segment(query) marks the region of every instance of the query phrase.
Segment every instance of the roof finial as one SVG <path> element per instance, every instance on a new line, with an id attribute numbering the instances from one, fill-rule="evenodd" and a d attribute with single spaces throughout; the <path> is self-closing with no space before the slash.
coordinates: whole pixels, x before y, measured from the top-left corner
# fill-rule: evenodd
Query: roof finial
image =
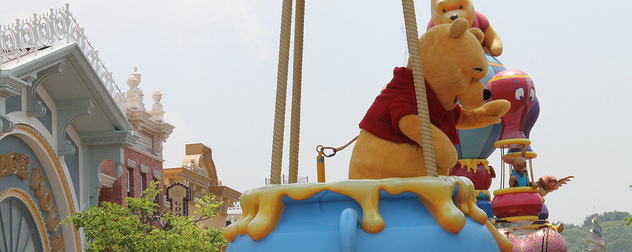
<path id="1" fill-rule="evenodd" d="M 137 72 L 137 67 L 134 67 L 134 71 L 127 79 L 127 83 L 130 89 L 126 92 L 126 96 L 125 103 L 127 107 L 139 110 L 145 110 L 145 105 L 144 107 L 143 98 L 144 94 L 142 90 L 138 86 L 141 81 L 141 74 Z"/>
<path id="2" fill-rule="evenodd" d="M 149 112 L 152 114 L 151 119 L 156 120 L 154 121 L 162 122 L 164 119 L 164 115 L 165 111 L 163 110 L 163 106 L 160 102 L 162 98 L 162 93 L 157 89 L 153 92 L 152 97 L 155 102 L 152 106 L 152 110 Z"/>

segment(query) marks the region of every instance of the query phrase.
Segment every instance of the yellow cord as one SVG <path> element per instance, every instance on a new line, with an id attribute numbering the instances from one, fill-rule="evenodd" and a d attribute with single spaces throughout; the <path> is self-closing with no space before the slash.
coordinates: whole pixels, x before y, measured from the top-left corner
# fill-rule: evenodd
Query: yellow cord
<path id="1" fill-rule="evenodd" d="M 432 137 L 426 94 L 425 85 L 422 69 L 421 53 L 419 47 L 419 38 L 417 30 L 417 25 L 413 0 L 402 0 L 405 23 L 411 66 L 413 73 L 420 127 L 422 141 L 421 146 L 423 150 L 423 154 L 425 161 L 426 174 L 429 176 L 437 176 L 437 172 L 435 156 Z"/>
<path id="2" fill-rule="evenodd" d="M 280 184 L 281 180 L 281 175 L 284 129 L 285 111 L 287 87 L 287 82 L 289 55 L 289 48 L 291 28 L 292 4 L 292 0 L 284 0 L 282 7 L 282 18 L 280 39 L 279 54 L 277 81 L 277 88 L 275 108 L 275 114 L 272 151 L 270 183 L 273 184 Z"/>

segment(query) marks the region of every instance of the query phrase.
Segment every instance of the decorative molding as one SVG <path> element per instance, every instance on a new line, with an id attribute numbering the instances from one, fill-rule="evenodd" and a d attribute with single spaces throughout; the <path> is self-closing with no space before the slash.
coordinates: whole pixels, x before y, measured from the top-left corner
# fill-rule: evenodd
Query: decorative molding
<path id="1" fill-rule="evenodd" d="M 102 187 L 112 188 L 116 180 L 116 178 L 102 173 L 100 175 L 101 179 Z"/>
<path id="2" fill-rule="evenodd" d="M 127 118 L 134 128 L 138 131 L 145 131 L 153 133 L 158 136 L 160 141 L 165 142 L 169 135 L 173 132 L 174 126 L 168 123 L 163 122 L 159 122 L 155 120 L 151 119 L 152 115 L 151 113 L 143 110 L 138 110 L 131 108 L 127 108 Z"/>
<path id="3" fill-rule="evenodd" d="M 111 131 L 109 132 L 88 133 L 80 134 L 81 142 L 82 146 L 105 145 L 119 144 L 123 146 L 120 147 L 132 146 L 139 137 L 135 135 L 130 131 Z"/>
<path id="4" fill-rule="evenodd" d="M 59 102 L 57 105 L 57 132 L 56 132 L 58 143 L 58 154 L 61 156 L 69 155 L 73 155 L 76 151 L 76 147 L 72 144 L 71 140 L 67 138 L 65 133 L 66 129 L 70 123 L 81 115 L 90 114 L 94 106 L 90 99 L 83 99 L 81 100 L 74 100 Z"/>
<path id="5" fill-rule="evenodd" d="M 128 168 L 133 169 L 136 167 L 137 163 L 137 162 L 131 159 L 127 159 L 126 162 L 128 164 L 126 164 Z"/>
<path id="6" fill-rule="evenodd" d="M 7 112 L 5 108 L 7 99 L 10 96 L 18 96 L 22 95 L 22 89 L 29 84 L 12 76 L 8 75 L 4 72 L 0 70 L 0 134 L 14 130 L 13 129 L 13 122 L 7 116 Z"/>
<path id="7" fill-rule="evenodd" d="M 112 72 L 107 69 L 99 57 L 99 51 L 94 49 L 86 37 L 84 32 L 84 28 L 79 26 L 69 9 L 69 3 L 64 6 L 66 7 L 55 10 L 51 8 L 49 13 L 39 14 L 41 15 L 34 14 L 33 17 L 25 20 L 16 20 L 15 24 L 0 27 L 0 63 L 6 66 L 19 63 L 21 59 L 31 57 L 37 56 L 39 51 L 52 50 L 57 47 L 69 44 L 76 43 L 101 81 L 105 88 L 116 103 L 121 112 L 125 112 L 124 96 L 112 76 Z"/>
<path id="8" fill-rule="evenodd" d="M 26 204 L 30 208 L 30 212 L 34 214 L 38 219 L 36 220 L 40 234 L 44 234 L 41 238 L 46 241 L 44 245 L 47 249 L 49 236 L 45 234 L 44 227 L 40 224 L 42 221 L 41 213 L 46 213 L 46 230 L 51 233 L 57 232 L 59 226 L 60 220 L 57 207 L 54 204 L 54 199 L 52 191 L 46 187 L 46 177 L 40 168 L 34 166 L 29 173 L 28 169 L 30 162 L 30 157 L 24 154 L 15 152 L 9 152 L 0 155 L 0 159 L 3 163 L 0 180 L 4 179 L 8 175 L 14 174 L 21 179 L 30 181 L 29 186 L 39 200 L 39 206 L 35 203 L 28 193 L 22 189 L 13 187 L 0 193 L 0 201 L 10 196 L 16 197 Z M 51 241 L 54 251 L 62 251 L 57 248 L 64 245 Z"/>
<path id="9" fill-rule="evenodd" d="M 58 157 L 55 153 L 54 150 L 50 144 L 41 133 L 31 126 L 29 125 L 19 123 L 15 125 L 15 128 L 23 130 L 31 135 L 37 139 L 40 145 L 44 147 L 48 155 L 48 157 L 53 163 L 61 183 L 61 187 L 62 187 L 67 198 L 67 199 L 72 200 L 72 196 L 70 192 L 70 187 L 67 179 L 68 177 L 63 170 L 61 163 Z M 75 213 L 74 205 L 69 202 L 66 202 L 71 213 L 71 215 Z"/>
<path id="10" fill-rule="evenodd" d="M 115 178 L 120 178 L 123 173 L 123 166 L 122 168 L 123 164 L 121 163 L 116 163 L 115 166 Z"/>
<path id="11" fill-rule="evenodd" d="M 161 178 L 162 176 L 162 172 L 161 172 L 157 170 L 153 170 L 152 173 L 154 174 L 151 174 L 155 177 Z"/>
<path id="12" fill-rule="evenodd" d="M 148 173 L 149 171 L 149 166 L 142 164 L 141 163 L 140 168 L 141 173 Z"/>
<path id="13" fill-rule="evenodd" d="M 165 174 L 165 177 L 172 177 L 169 175 L 177 176 L 184 179 L 190 183 L 196 184 L 204 187 L 208 187 L 211 186 L 211 179 L 207 177 L 205 177 L 193 171 L 189 170 L 185 168 L 170 168 L 166 169 L 163 169 L 163 173 Z"/>
<path id="14" fill-rule="evenodd" d="M 14 126 L 12 121 L 9 120 L 8 117 L 4 116 L 5 115 L 0 115 L 0 134 L 3 133 L 12 131 Z"/>
<path id="15" fill-rule="evenodd" d="M 93 81 L 93 78 L 90 78 L 91 74 L 89 74 L 83 66 L 82 62 L 74 54 L 70 54 L 66 57 L 72 65 L 75 66 L 77 76 L 84 82 L 87 89 L 93 96 L 96 102 L 104 113 L 104 114 L 110 121 L 115 129 L 116 130 L 123 130 L 124 128 L 122 124 L 129 124 L 125 117 L 124 98 L 123 93 L 113 94 L 107 94 L 112 90 L 112 86 L 108 87 L 105 83 L 97 81 Z M 110 105 L 109 105 L 111 101 L 118 109 L 114 109 Z M 116 110 L 121 114 L 115 115 Z M 85 56 L 84 54 L 85 60 L 90 60 Z M 96 75 L 100 75 L 97 71 Z M 90 62 L 84 62 L 88 64 Z"/>
<path id="16" fill-rule="evenodd" d="M 32 214 L 35 220 L 36 228 L 38 231 L 43 243 L 43 247 L 45 251 L 50 251 L 50 242 L 46 233 L 46 228 L 39 208 L 32 197 L 23 189 L 15 187 L 9 187 L 0 192 L 0 201 L 5 199 L 11 197 L 17 198 L 27 206 Z"/>
<path id="17" fill-rule="evenodd" d="M 42 134 L 34 128 L 32 126 L 20 123 L 15 125 L 15 130 L 22 130 L 35 138 L 39 143 L 45 150 L 48 155 L 47 159 L 51 160 L 56 171 L 56 174 L 61 184 L 61 187 L 67 199 L 65 203 L 70 215 L 74 215 L 76 213 L 76 209 L 72 203 L 72 195 L 70 192 L 70 187 L 68 181 L 68 177 L 63 170 L 61 163 L 59 159 L 55 154 L 54 150 Z M 80 241 L 79 232 L 73 225 L 72 229 L 74 234 L 75 248 L 76 251 L 80 251 Z"/>
<path id="18" fill-rule="evenodd" d="M 24 87 L 28 86 L 28 83 L 19 79 L 15 78 L 15 77 L 10 75 L 6 75 L 1 70 L 0 73 L 0 97 L 19 96 L 20 96 Z"/>
<path id="19" fill-rule="evenodd" d="M 11 96 L 20 96 L 22 93 L 22 89 L 28 85 L 27 83 L 12 76 L 6 74 L 2 71 L 0 71 L 0 130 L 0 134 L 3 133 L 12 131 L 14 125 L 12 121 L 6 116 L 6 99 Z"/>
<path id="20" fill-rule="evenodd" d="M 147 151 L 139 149 L 140 148 L 132 147 L 127 147 L 127 149 L 132 150 L 142 155 L 152 159 L 158 161 L 162 163 L 164 163 L 165 160 L 157 156 L 147 152 Z"/>
<path id="21" fill-rule="evenodd" d="M 29 84 L 27 87 L 27 115 L 34 117 L 40 117 L 46 113 L 46 107 L 43 105 L 41 100 L 37 99 L 36 92 L 37 86 L 39 86 L 45 78 L 53 74 L 61 73 L 63 69 L 67 64 L 63 62 L 59 62 L 54 65 L 42 70 L 37 72 L 35 77 L 30 76 L 26 79 Z"/>

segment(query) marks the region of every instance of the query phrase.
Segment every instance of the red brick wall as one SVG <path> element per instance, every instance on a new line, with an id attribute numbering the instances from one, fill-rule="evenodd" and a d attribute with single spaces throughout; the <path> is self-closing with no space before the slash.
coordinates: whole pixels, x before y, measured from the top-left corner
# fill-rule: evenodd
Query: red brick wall
<path id="1" fill-rule="evenodd" d="M 103 173 L 109 176 L 110 176 L 114 177 L 115 173 L 115 164 L 110 160 L 106 160 L 101 166 L 101 173 Z"/>
<path id="2" fill-rule="evenodd" d="M 106 201 L 122 205 L 126 190 L 126 171 L 124 171 L 123 175 L 118 179 L 115 182 L 112 188 L 108 188 L 102 187 L 99 196 L 99 202 Z M 108 160 L 102 164 L 101 168 L 101 172 L 107 175 L 114 177 L 114 173 L 115 165 L 111 160 Z"/>
<path id="3" fill-rule="evenodd" d="M 147 156 L 133 149 L 125 148 L 124 153 L 126 164 L 124 164 L 123 173 L 116 181 L 113 186 L 113 188 L 102 188 L 99 197 L 99 201 L 107 201 L 123 205 L 123 200 L 128 196 L 127 189 L 128 184 L 127 181 L 129 171 L 132 171 L 132 193 L 133 197 L 140 197 L 142 189 L 140 188 L 148 188 L 150 182 L 154 180 L 153 171 L 155 170 L 163 174 L 163 163 Z M 103 173 L 114 177 L 114 164 L 110 161 L 104 163 L 101 168 Z M 159 182 L 157 188 L 159 189 L 158 202 L 161 210 L 164 203 L 162 178 L 159 178 Z M 136 163 L 135 167 L 128 167 L 127 159 L 135 161 Z M 147 173 L 141 173 L 141 164 L 149 167 Z M 141 184 L 141 176 L 146 177 L 144 187 Z"/>

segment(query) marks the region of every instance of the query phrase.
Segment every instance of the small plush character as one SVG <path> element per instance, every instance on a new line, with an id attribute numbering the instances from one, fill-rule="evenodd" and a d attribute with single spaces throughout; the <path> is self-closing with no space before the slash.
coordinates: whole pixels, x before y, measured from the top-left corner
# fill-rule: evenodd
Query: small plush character
<path id="1" fill-rule="evenodd" d="M 488 73 L 487 61 L 483 50 L 479 44 L 483 38 L 482 32 L 476 28 L 470 28 L 467 20 L 462 17 L 449 24 L 437 25 L 426 32 L 420 39 L 420 48 L 430 117 L 432 137 L 438 175 L 447 175 L 449 171 L 456 163 L 458 157 L 454 145 L 459 143 L 457 128 L 477 128 L 500 122 L 500 118 L 509 110 L 509 102 L 502 100 L 485 103 L 489 98 L 489 93 L 480 81 Z M 412 71 L 408 68 L 395 68 L 393 79 L 376 99 L 360 123 L 361 130 L 354 148 L 350 162 L 349 179 L 377 179 L 393 177 L 413 177 L 426 175 L 420 127 L 418 116 Z"/>
<path id="2" fill-rule="evenodd" d="M 548 194 L 548 193 L 556 190 L 567 182 L 572 178 L 574 178 L 574 176 L 569 176 L 562 178 L 558 180 L 557 178 L 552 175 L 547 175 L 540 178 L 537 183 L 539 187 L 539 192 L 542 197 L 543 197 Z"/>
<path id="3" fill-rule="evenodd" d="M 429 21 L 428 28 L 429 29 L 435 25 L 453 22 L 456 18 L 462 17 L 467 19 L 469 23 L 469 27 L 477 28 L 481 29 L 484 34 L 484 38 L 481 44 L 487 54 L 494 56 L 498 56 L 502 54 L 503 48 L 502 43 L 498 35 L 491 26 L 487 18 L 482 14 L 476 11 L 475 11 L 472 0 L 431 0 L 431 20 Z"/>
<path id="4" fill-rule="evenodd" d="M 525 187 L 530 186 L 534 189 L 538 188 L 538 184 L 534 182 L 530 182 L 528 178 L 528 174 L 527 170 L 526 159 L 520 156 L 512 159 L 513 170 L 510 176 L 509 187 Z"/>

